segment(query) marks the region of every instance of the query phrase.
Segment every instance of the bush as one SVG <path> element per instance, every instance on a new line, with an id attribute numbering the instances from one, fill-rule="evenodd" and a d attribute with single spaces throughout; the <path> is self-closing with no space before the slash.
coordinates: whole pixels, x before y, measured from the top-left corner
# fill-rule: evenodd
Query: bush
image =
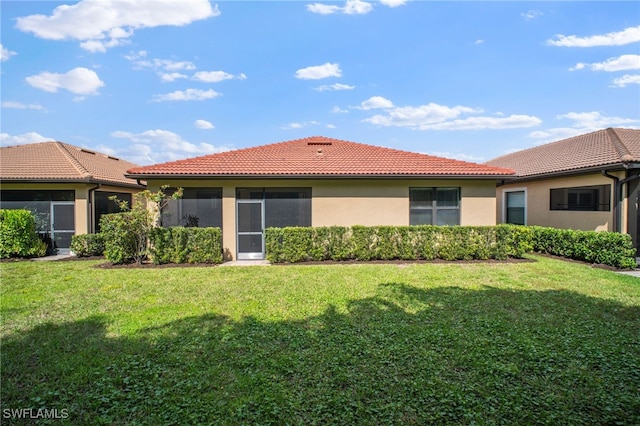
<path id="1" fill-rule="evenodd" d="M 78 257 L 103 256 L 105 249 L 105 245 L 104 236 L 99 233 L 97 234 L 89 234 L 73 235 L 71 242 L 71 251 Z"/>
<path id="2" fill-rule="evenodd" d="M 155 228 L 151 230 L 149 234 L 150 246 L 149 251 L 154 264 L 179 263 L 222 263 L 223 259 L 222 244 L 222 236 L 220 228 L 171 227 L 173 228 Z"/>
<path id="3" fill-rule="evenodd" d="M 23 257 L 34 257 L 45 256 L 47 249 L 47 245 L 38 238 L 35 219 L 32 213 L 25 209 L 20 209 L 16 210 L 0 210 L 0 258 Z"/>
<path id="4" fill-rule="evenodd" d="M 547 227 L 533 226 L 531 229 L 533 233 L 533 248 L 537 252 L 559 256 L 590 263 L 607 265 L 619 268 L 636 268 L 636 251 L 633 245 L 630 235 L 613 232 L 601 232 L 551 228 Z"/>
<path id="5" fill-rule="evenodd" d="M 324 227 L 316 228 L 304 227 L 272 228 L 266 229 L 266 248 L 268 260 L 275 263 L 284 262 L 335 260 L 428 260 L 437 259 L 450 260 L 505 259 L 509 257 L 521 257 L 532 249 L 533 232 L 526 227 L 511 225 L 499 225 L 495 227 L 473 227 L 462 226 L 446 227 L 426 225 L 422 226 L 389 226 L 367 227 L 363 226 L 343 227 Z"/>
<path id="6" fill-rule="evenodd" d="M 145 210 L 134 210 L 125 212 L 108 214 L 101 217 L 100 223 L 100 227 L 104 240 L 104 255 L 107 260 L 114 264 L 132 263 L 133 262 L 141 263 L 147 257 L 147 239 L 150 228 L 149 215 Z"/>

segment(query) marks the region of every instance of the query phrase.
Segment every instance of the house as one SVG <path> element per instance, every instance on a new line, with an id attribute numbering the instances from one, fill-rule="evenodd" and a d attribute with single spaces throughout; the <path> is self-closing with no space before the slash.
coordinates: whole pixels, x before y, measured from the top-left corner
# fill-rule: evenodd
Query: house
<path id="1" fill-rule="evenodd" d="M 127 174 L 128 178 L 145 180 L 150 190 L 155 191 L 162 185 L 184 188 L 183 198 L 170 204 L 164 225 L 221 226 L 226 259 L 259 259 L 265 257 L 264 230 L 269 227 L 301 226 L 398 225 L 423 224 L 448 225 L 494 225 L 496 216 L 495 188 L 497 181 L 507 180 L 515 173 L 511 170 L 494 166 L 484 165 L 317 136 L 142 167 L 130 168 Z"/>
<path id="2" fill-rule="evenodd" d="M 46 142 L 0 148 L 0 208 L 5 209 L 27 208 L 35 213 L 40 232 L 50 236 L 59 250 L 64 253 L 69 250 L 71 238 L 74 234 L 97 232 L 101 215 L 117 210 L 117 205 L 108 199 L 112 194 L 131 203 L 132 194 L 143 190 L 144 186 L 135 181 L 124 176 L 127 170 L 137 165 L 111 156 L 57 141 Z"/>
<path id="3" fill-rule="evenodd" d="M 609 128 L 501 156 L 486 163 L 490 166 L 510 168 L 516 171 L 517 178 L 501 183 L 497 189 L 497 222 L 514 223 L 586 230 L 604 230 L 628 233 L 632 236 L 635 246 L 639 247 L 640 218 L 638 209 L 640 176 L 640 129 Z"/>

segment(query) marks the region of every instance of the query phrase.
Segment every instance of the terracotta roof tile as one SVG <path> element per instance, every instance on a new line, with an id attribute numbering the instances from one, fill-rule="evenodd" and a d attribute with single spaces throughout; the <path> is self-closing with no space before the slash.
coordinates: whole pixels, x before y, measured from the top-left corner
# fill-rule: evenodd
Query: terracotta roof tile
<path id="1" fill-rule="evenodd" d="M 133 163 L 103 154 L 64 143 L 55 141 L 5 147 L 0 147 L 0 180 L 7 181 L 22 181 L 26 182 L 41 181 L 59 181 L 100 183 L 131 186 L 137 186 L 135 181 L 124 176 L 127 169 L 138 166 Z"/>
<path id="2" fill-rule="evenodd" d="M 519 177 L 527 177 L 562 172 L 571 172 L 603 166 L 616 165 L 621 165 L 626 162 L 640 162 L 640 130 L 634 129 L 609 128 L 512 153 L 487 161 L 487 165 L 514 169 Z"/>
<path id="3" fill-rule="evenodd" d="M 368 177 L 373 176 L 387 177 L 410 176 L 485 177 L 506 176 L 513 175 L 513 170 L 427 155 L 316 136 L 307 138 L 242 149 L 143 167 L 132 168 L 127 172 L 132 176 L 144 178 L 151 176 L 278 176 L 324 177 L 337 176 Z"/>

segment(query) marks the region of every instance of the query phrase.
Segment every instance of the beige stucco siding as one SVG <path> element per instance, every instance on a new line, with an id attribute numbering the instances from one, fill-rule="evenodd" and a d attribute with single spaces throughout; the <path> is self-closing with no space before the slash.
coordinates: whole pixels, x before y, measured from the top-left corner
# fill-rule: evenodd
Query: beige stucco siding
<path id="1" fill-rule="evenodd" d="M 223 189 L 222 213 L 223 243 L 226 258 L 230 259 L 235 257 L 236 249 L 236 211 L 235 200 L 236 188 L 243 187 L 312 187 L 312 226 L 316 227 L 337 225 L 341 226 L 360 225 L 370 226 L 381 225 L 409 225 L 409 187 L 461 187 L 460 213 L 462 225 L 495 225 L 496 210 L 495 193 L 495 180 L 463 180 L 355 179 L 278 179 L 270 180 L 248 179 L 226 180 L 194 180 L 182 179 L 178 180 L 148 181 L 148 189 L 156 192 L 161 185 L 167 184 L 172 187 L 214 187 Z"/>
<path id="2" fill-rule="evenodd" d="M 526 190 L 526 211 L 527 225 L 535 225 L 559 228 L 605 231 L 612 231 L 613 211 L 560 211 L 550 209 L 550 189 L 587 186 L 606 185 L 612 185 L 610 205 L 613 206 L 613 181 L 599 173 L 585 175 L 562 177 L 550 179 L 515 183 L 499 186 L 496 193 L 497 211 L 496 222 L 501 223 L 505 221 L 505 215 L 504 196 L 505 192 L 515 190 Z M 623 173 L 616 174 L 612 173 L 622 179 Z M 623 216 L 622 225 L 626 224 L 626 220 Z M 623 207 L 623 212 L 627 209 Z"/>

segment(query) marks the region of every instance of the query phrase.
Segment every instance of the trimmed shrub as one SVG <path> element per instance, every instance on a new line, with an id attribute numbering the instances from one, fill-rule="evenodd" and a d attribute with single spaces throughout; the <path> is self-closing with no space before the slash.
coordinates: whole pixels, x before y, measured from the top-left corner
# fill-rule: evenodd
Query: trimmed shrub
<path id="1" fill-rule="evenodd" d="M 45 255 L 47 251 L 47 244 L 39 239 L 37 234 L 35 218 L 31 212 L 25 209 L 8 210 L 4 209 L 0 211 L 0 258 L 23 257 L 40 257 Z"/>
<path id="2" fill-rule="evenodd" d="M 71 245 L 71 251 L 78 257 L 103 256 L 105 249 L 105 245 L 104 236 L 100 233 L 96 234 L 84 234 L 72 236 Z"/>
<path id="3" fill-rule="evenodd" d="M 108 214 L 101 217 L 100 223 L 100 227 L 104 240 L 104 255 L 107 260 L 114 264 L 132 263 L 133 262 L 142 263 L 147 254 L 147 239 L 149 231 L 149 216 L 146 211 L 139 211 L 135 210 L 126 212 Z"/>
<path id="4" fill-rule="evenodd" d="M 602 264 L 622 268 L 636 268 L 636 252 L 630 235 L 613 232 L 606 232 L 588 231 L 532 226 L 533 238 L 532 240 L 534 251 L 596 264 Z"/>
<path id="5" fill-rule="evenodd" d="M 150 231 L 149 236 L 150 246 L 149 251 L 152 259 L 155 264 L 177 263 L 212 263 L 217 264 L 223 262 L 222 239 L 221 228 L 173 227 L 171 228 L 155 228 Z"/>
<path id="6" fill-rule="evenodd" d="M 521 257 L 532 250 L 532 242 L 533 232 L 526 227 L 511 225 L 499 225 L 495 227 L 439 226 L 421 225 L 423 226 L 331 227 L 311 228 L 307 227 L 271 228 L 266 230 L 266 248 L 268 260 L 275 263 L 288 262 L 335 260 L 430 260 L 437 259 L 450 260 L 505 259 L 509 257 Z"/>

